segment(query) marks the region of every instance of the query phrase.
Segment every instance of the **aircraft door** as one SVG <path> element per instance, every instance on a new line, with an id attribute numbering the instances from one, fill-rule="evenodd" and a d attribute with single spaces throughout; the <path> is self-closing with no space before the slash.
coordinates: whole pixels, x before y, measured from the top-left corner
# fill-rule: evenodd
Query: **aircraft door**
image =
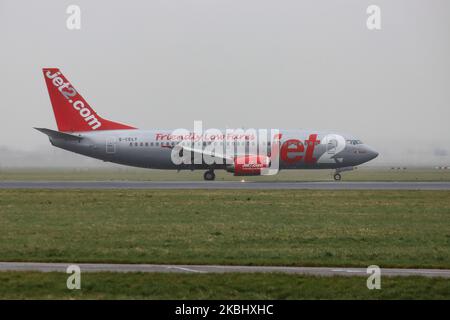
<path id="1" fill-rule="evenodd" d="M 109 154 L 115 154 L 116 150 L 116 139 L 113 137 L 111 137 L 106 140 L 106 153 Z"/>

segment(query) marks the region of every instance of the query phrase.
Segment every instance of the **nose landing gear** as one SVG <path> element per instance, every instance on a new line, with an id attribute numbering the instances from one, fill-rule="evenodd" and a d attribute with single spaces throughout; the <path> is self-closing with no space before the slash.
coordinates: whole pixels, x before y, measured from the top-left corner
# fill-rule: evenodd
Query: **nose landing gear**
<path id="1" fill-rule="evenodd" d="M 213 170 L 209 170 L 204 173 L 204 180 L 208 181 L 212 181 L 215 180 L 215 174 Z"/>
<path id="2" fill-rule="evenodd" d="M 337 168 L 333 176 L 334 180 L 336 181 L 340 181 L 342 177 L 340 173 L 346 171 L 351 171 L 357 168 L 355 167 L 340 167 L 342 168 Z"/>

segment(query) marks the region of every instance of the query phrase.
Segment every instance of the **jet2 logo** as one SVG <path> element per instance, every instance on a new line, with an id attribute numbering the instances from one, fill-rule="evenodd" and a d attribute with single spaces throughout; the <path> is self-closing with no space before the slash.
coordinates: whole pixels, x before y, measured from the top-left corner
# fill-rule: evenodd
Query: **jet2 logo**
<path id="1" fill-rule="evenodd" d="M 71 104 L 73 108 L 79 112 L 80 116 L 84 118 L 84 119 L 93 130 L 97 129 L 101 126 L 101 122 L 97 118 L 95 114 L 89 107 L 85 106 L 83 101 L 79 100 L 71 99 L 77 95 L 77 91 L 71 86 L 69 82 L 65 82 L 63 78 L 58 75 L 62 74 L 59 71 L 52 75 L 49 70 L 46 73 L 46 77 L 51 80 L 53 85 L 58 88 L 58 89 L 67 100 Z"/>

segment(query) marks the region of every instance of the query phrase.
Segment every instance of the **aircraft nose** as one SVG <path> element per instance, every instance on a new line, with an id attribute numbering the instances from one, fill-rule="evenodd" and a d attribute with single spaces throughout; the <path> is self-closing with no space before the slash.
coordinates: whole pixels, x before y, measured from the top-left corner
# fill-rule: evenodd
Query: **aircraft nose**
<path id="1" fill-rule="evenodd" d="M 367 154 L 368 159 L 367 161 L 374 159 L 380 154 L 372 148 L 367 146 L 366 145 L 366 149 L 365 147 Z"/>

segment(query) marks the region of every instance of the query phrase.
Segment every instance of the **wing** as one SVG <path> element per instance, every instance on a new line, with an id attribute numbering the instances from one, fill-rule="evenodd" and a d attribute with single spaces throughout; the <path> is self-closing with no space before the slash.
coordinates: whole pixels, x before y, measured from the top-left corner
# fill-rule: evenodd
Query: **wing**
<path id="1" fill-rule="evenodd" d="M 232 157 L 228 156 L 223 153 L 223 150 L 215 150 L 217 149 L 211 150 L 204 150 L 204 149 L 187 146 L 180 144 L 179 144 L 175 147 L 178 147 L 180 151 L 183 150 L 183 152 L 190 152 L 199 154 L 203 156 L 208 156 L 222 160 L 219 162 L 224 163 L 231 163 L 234 161 L 234 157 Z"/>

